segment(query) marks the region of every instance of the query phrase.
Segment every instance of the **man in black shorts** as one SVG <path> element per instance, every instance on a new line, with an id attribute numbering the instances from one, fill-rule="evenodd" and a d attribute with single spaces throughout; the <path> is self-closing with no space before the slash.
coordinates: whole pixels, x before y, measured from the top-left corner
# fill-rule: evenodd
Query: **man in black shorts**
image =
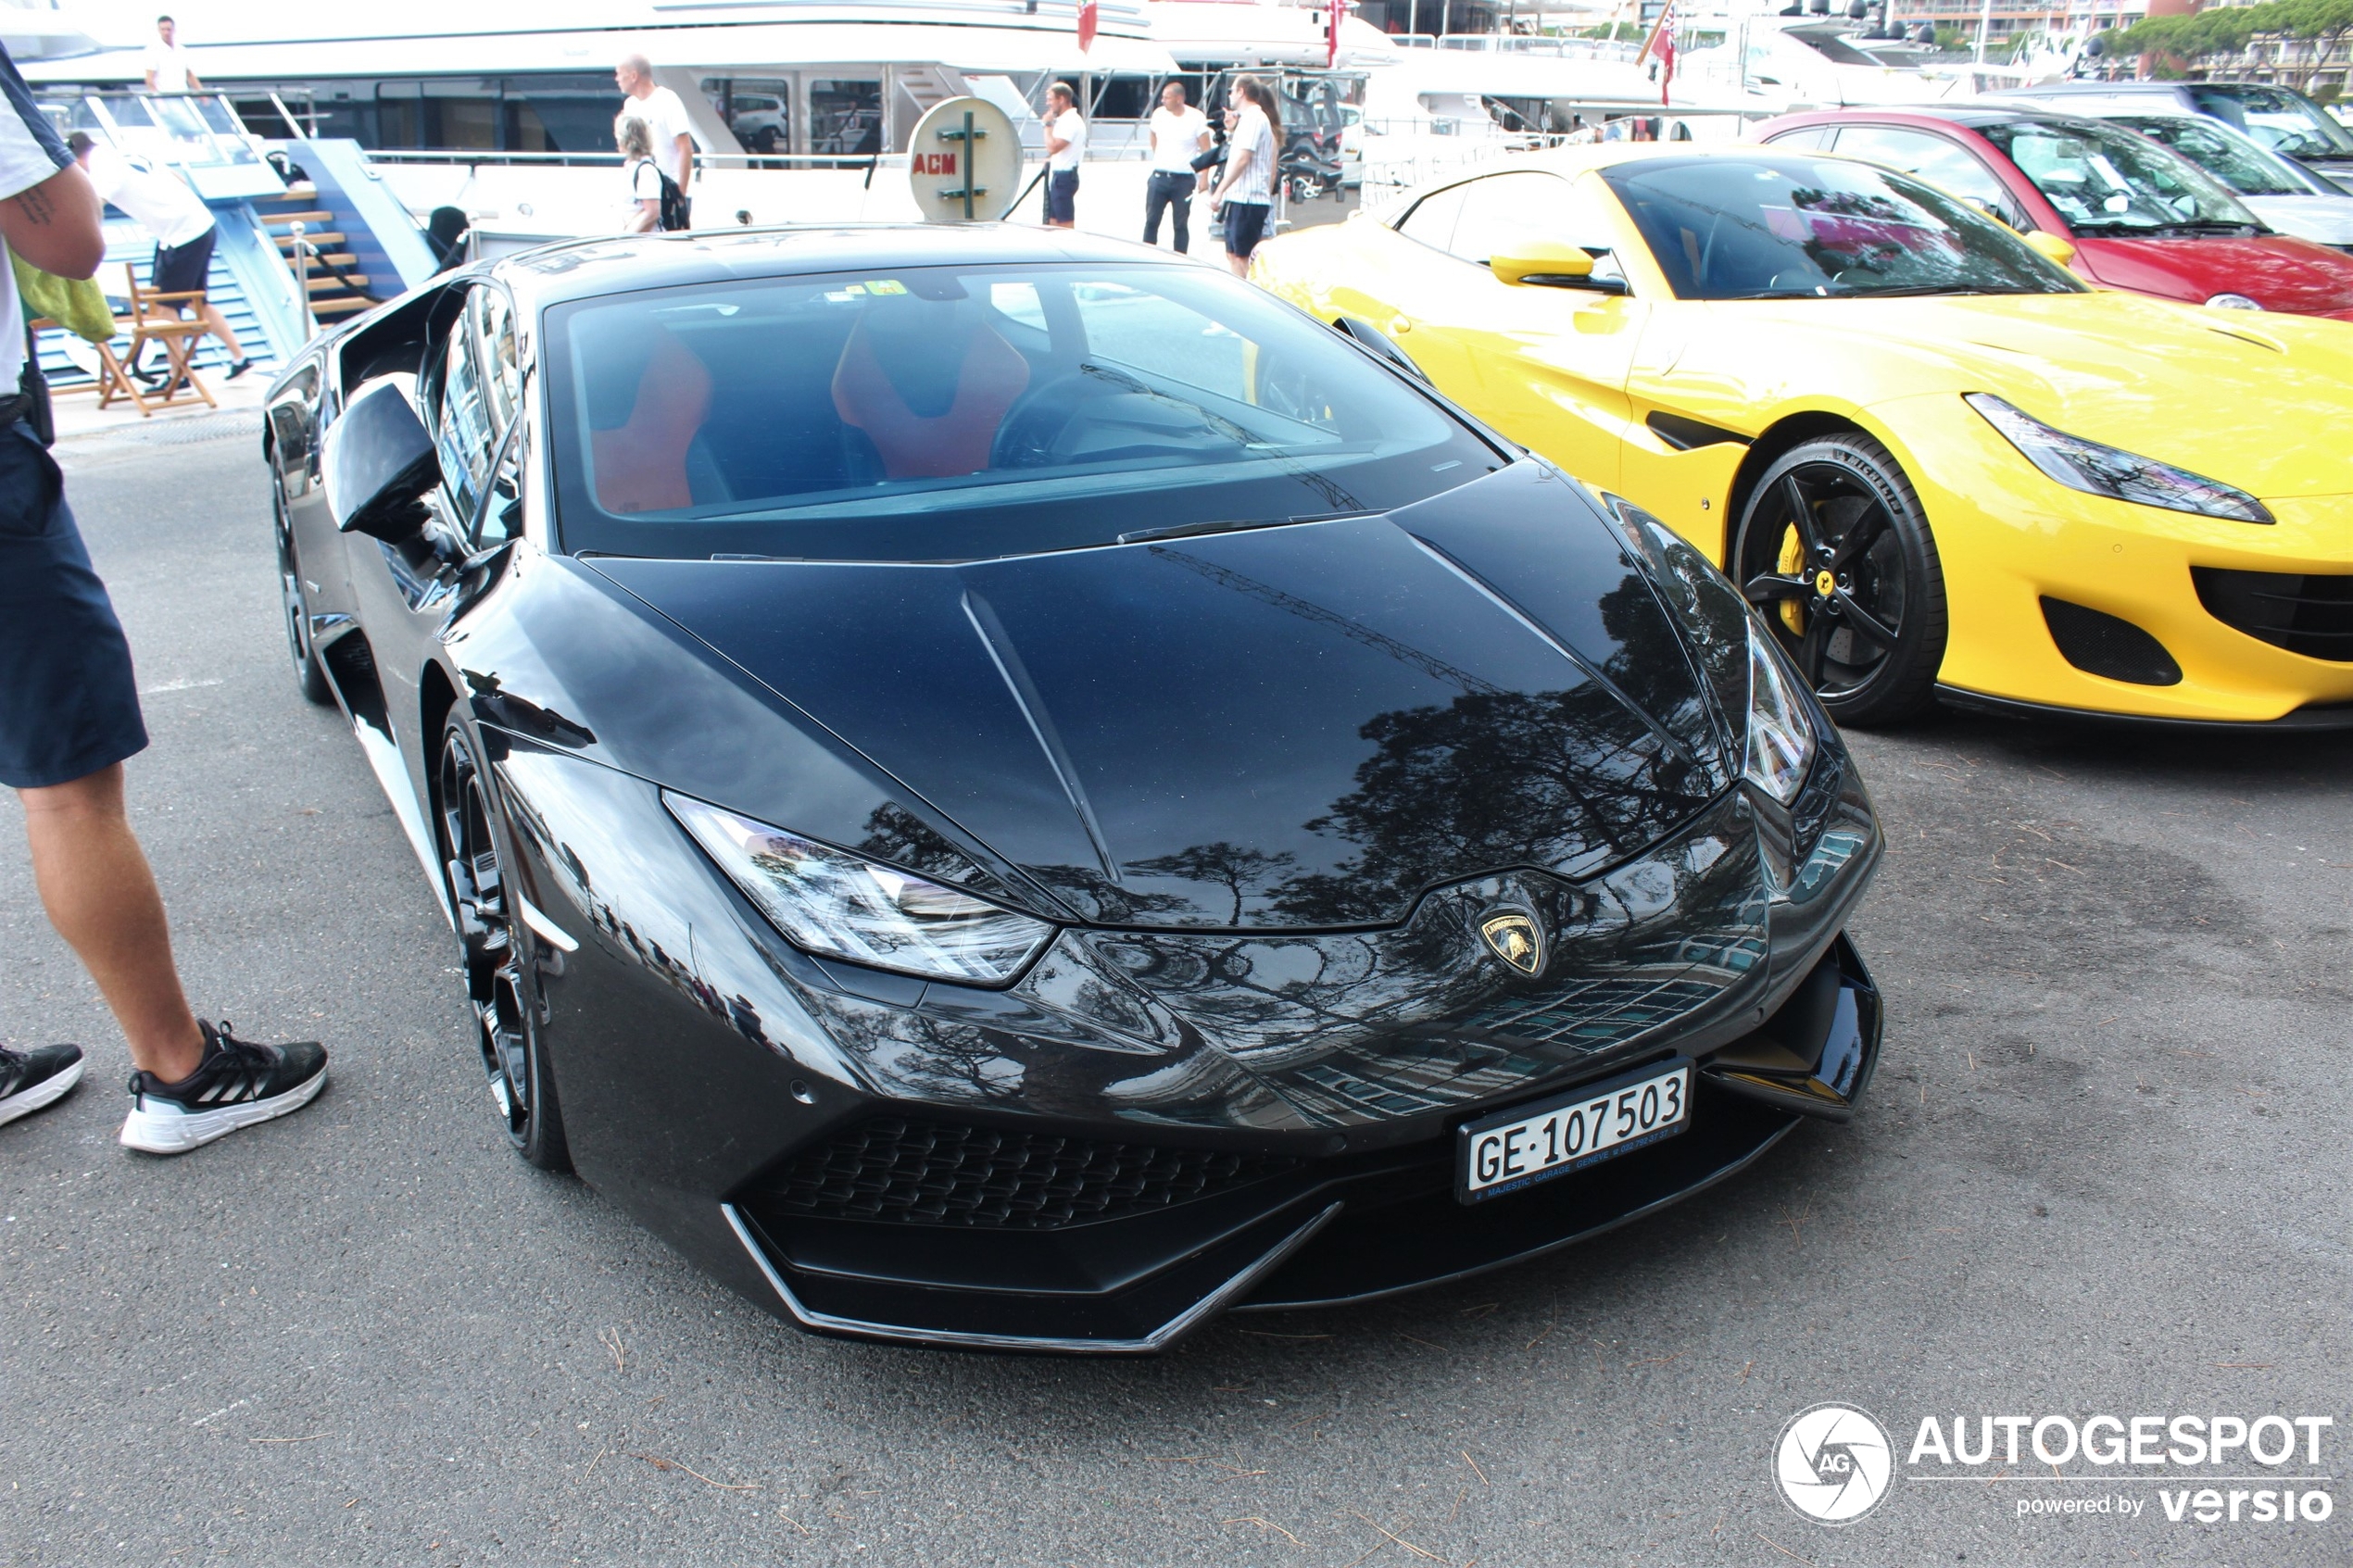
<path id="1" fill-rule="evenodd" d="M 325 1052 L 315 1043 L 282 1046 L 249 1043 L 192 1015 L 173 962 L 168 920 L 151 872 L 125 817 L 123 760 L 146 746 L 128 645 L 64 499 L 60 472 L 25 419 L 24 321 L 10 267 L 0 257 L 0 781 L 19 793 L 37 887 L 52 923 L 85 964 L 126 1035 L 134 1067 L 122 1143 L 153 1153 L 179 1153 L 309 1103 L 325 1082 Z M 92 277 L 105 252 L 98 196 L 0 49 L 0 245 L 37 269 L 65 277 Z M 0 1047 L 0 1123 L 57 1101 L 80 1081 L 85 1065 L 79 1047 L 55 1044 L 26 1052 Z"/>
<path id="2" fill-rule="evenodd" d="M 69 141 L 69 150 L 89 178 L 98 195 L 135 220 L 156 241 L 149 286 L 158 294 L 205 293 L 219 231 L 210 210 L 184 182 L 170 174 L 136 167 L 111 147 L 100 145 L 86 132 L 75 132 Z M 251 364 L 222 312 L 205 298 L 195 307 L 210 334 L 220 340 L 231 358 L 225 379 L 236 380 Z M 129 370 L 140 379 L 160 384 L 169 371 L 144 371 L 134 363 Z"/>

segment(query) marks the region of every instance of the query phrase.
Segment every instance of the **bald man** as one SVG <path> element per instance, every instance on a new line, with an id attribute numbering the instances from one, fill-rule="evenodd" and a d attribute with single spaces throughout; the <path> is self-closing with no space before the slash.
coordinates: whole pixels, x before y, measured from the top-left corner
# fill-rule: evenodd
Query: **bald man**
<path id="1" fill-rule="evenodd" d="M 656 84 L 652 68 L 645 56 L 635 54 L 624 56 L 615 68 L 615 82 L 627 97 L 616 120 L 616 136 L 623 119 L 642 119 L 649 130 L 656 166 L 680 188 L 682 208 L 691 206 L 685 198 L 690 188 L 696 146 L 686 107 L 673 89 Z M 683 218 L 677 227 L 688 226 Z"/>

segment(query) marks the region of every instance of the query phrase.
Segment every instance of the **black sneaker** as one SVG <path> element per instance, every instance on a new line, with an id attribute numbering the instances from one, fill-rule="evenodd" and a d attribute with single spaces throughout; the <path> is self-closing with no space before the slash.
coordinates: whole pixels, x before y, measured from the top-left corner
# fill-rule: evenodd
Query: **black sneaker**
<path id="1" fill-rule="evenodd" d="M 232 361 L 226 369 L 224 380 L 233 381 L 245 373 L 251 368 L 252 360 L 248 357 Z"/>
<path id="2" fill-rule="evenodd" d="M 0 1124 L 55 1103 L 71 1090 L 82 1078 L 86 1065 L 79 1047 L 61 1043 L 21 1053 L 0 1047 Z"/>
<path id="3" fill-rule="evenodd" d="M 128 1084 L 134 1104 L 120 1135 L 123 1146 L 155 1154 L 183 1153 L 246 1126 L 290 1113 L 308 1104 L 324 1085 L 327 1054 L 317 1041 L 271 1046 L 235 1039 L 226 1020 L 219 1027 L 199 1021 L 206 1041 L 199 1067 L 178 1083 L 166 1083 L 144 1072 L 133 1072 Z"/>

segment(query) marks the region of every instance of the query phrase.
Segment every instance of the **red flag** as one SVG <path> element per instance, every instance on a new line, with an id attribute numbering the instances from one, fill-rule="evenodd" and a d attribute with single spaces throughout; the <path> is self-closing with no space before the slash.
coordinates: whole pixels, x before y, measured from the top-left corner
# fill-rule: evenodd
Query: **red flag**
<path id="1" fill-rule="evenodd" d="M 1676 51 L 1674 36 L 1677 22 L 1673 0 L 1668 1 L 1636 61 L 1638 67 L 1655 56 L 1660 62 L 1661 102 L 1664 107 L 1668 102 L 1668 88 L 1672 79 Z"/>
<path id="2" fill-rule="evenodd" d="M 1345 12 L 1344 0 L 1330 0 L 1327 14 L 1327 69 L 1335 67 L 1339 51 L 1341 22 Z"/>
<path id="3" fill-rule="evenodd" d="M 1081 0 L 1077 13 L 1077 35 L 1083 52 L 1090 50 L 1099 29 L 1099 12 L 1097 0 Z"/>

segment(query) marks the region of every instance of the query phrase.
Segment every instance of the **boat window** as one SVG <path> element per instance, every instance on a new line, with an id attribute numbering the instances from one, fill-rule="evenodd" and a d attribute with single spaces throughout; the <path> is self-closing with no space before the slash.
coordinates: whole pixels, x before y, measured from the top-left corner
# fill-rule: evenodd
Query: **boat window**
<path id="1" fill-rule="evenodd" d="M 1985 126 L 1979 132 L 2009 157 L 2077 232 L 2096 235 L 2190 234 L 2258 229 L 2258 220 L 2224 186 L 2182 157 L 2124 129 L 2087 119 L 2060 122 L 2029 120 Z"/>
<path id="2" fill-rule="evenodd" d="M 789 111 L 791 84 L 782 78 L 704 78 L 698 84 L 702 93 L 747 153 L 762 156 L 789 152 Z"/>
<path id="3" fill-rule="evenodd" d="M 1471 181 L 1448 248 L 1457 257 L 1484 268 L 1492 257 L 1518 241 L 1540 240 L 1580 246 L 1595 257 L 1595 276 L 1625 280 L 1613 250 L 1617 242 L 1608 221 L 1595 202 L 1570 181 L 1544 171 L 1514 171 Z"/>
<path id="4" fill-rule="evenodd" d="M 1688 299 L 1823 298 L 1972 293 L 2047 294 L 2081 292 L 2084 285 L 2030 248 L 2013 232 L 1957 199 L 1907 176 L 1843 158 L 1771 154 L 1750 157 L 1664 157 L 1614 165 L 1603 176 L 1626 207 L 1678 296 Z"/>
<path id="5" fill-rule="evenodd" d="M 1399 232 L 1407 237 L 1441 251 L 1450 250 L 1453 231 L 1465 200 L 1466 186 L 1457 185 L 1433 194 L 1421 199 L 1397 225 Z"/>
<path id="6" fill-rule="evenodd" d="M 1380 370 L 1332 332 L 1239 281 L 1194 266 L 1037 264 L 726 282 L 575 301 L 551 308 L 540 332 L 563 549 L 694 559 L 729 554 L 847 559 L 964 559 L 1104 544 L 1135 530 L 1387 510 L 1441 493 L 1501 466 L 1505 458 L 1400 378 Z"/>
<path id="7" fill-rule="evenodd" d="M 1848 125 L 1839 127 L 1832 147 L 1840 156 L 1865 159 L 1911 174 L 1970 203 L 2020 231 L 2032 226 L 2018 202 L 1980 157 L 1949 139 L 1929 132 L 1893 126 Z"/>
<path id="8" fill-rule="evenodd" d="M 812 78 L 806 82 L 812 153 L 868 156 L 882 150 L 882 83 L 877 80 Z"/>

